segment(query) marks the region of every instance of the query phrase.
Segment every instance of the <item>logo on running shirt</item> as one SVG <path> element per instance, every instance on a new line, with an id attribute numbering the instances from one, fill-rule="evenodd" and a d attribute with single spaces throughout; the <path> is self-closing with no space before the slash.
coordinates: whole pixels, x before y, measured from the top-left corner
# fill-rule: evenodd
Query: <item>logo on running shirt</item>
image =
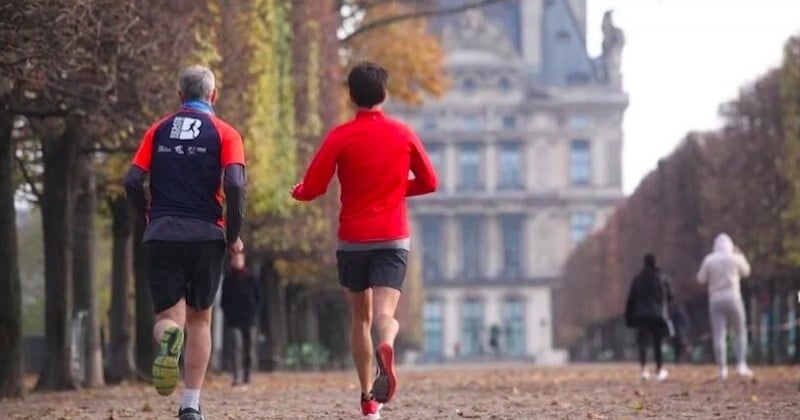
<path id="1" fill-rule="evenodd" d="M 172 128 L 170 132 L 170 139 L 187 140 L 191 140 L 195 139 L 199 136 L 202 123 L 199 119 L 187 117 L 175 117 L 173 121 Z"/>
<path id="2" fill-rule="evenodd" d="M 202 154 L 206 153 L 207 152 L 207 148 L 206 147 L 202 147 L 188 146 L 187 151 L 189 155 Z"/>

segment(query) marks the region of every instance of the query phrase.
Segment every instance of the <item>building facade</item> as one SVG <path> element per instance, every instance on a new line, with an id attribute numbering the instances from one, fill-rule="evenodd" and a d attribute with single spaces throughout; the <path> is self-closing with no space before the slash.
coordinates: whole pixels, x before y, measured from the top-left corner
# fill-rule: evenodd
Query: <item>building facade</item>
<path id="1" fill-rule="evenodd" d="M 592 59 L 585 48 L 586 0 L 526 0 L 505 2 L 432 22 L 442 36 L 453 87 L 444 97 L 426 101 L 422 107 L 392 106 L 392 111 L 417 129 L 438 171 L 441 184 L 439 193 L 411 201 L 414 256 L 420 258 L 425 289 L 423 359 L 428 361 L 471 360 L 493 357 L 526 359 L 546 363 L 562 361 L 563 354 L 552 349 L 551 286 L 570 250 L 605 219 L 622 196 L 622 118 L 629 99 L 621 89 L 620 56 L 624 38 L 607 13 L 603 26 L 603 55 Z M 449 4 L 459 0 L 440 0 Z"/>

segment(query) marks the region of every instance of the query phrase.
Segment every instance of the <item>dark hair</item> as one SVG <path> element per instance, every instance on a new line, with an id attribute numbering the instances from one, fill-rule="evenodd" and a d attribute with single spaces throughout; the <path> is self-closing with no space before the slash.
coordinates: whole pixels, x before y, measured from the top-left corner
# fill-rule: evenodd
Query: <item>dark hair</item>
<path id="1" fill-rule="evenodd" d="M 644 256 L 644 263 L 645 267 L 651 268 L 653 269 L 657 269 L 656 261 L 655 256 L 651 253 L 649 253 Z"/>
<path id="2" fill-rule="evenodd" d="M 371 108 L 382 103 L 386 98 L 386 86 L 388 79 L 388 73 L 384 68 L 377 64 L 366 61 L 357 64 L 349 73 L 347 82 L 351 99 L 358 107 L 365 108 Z"/>

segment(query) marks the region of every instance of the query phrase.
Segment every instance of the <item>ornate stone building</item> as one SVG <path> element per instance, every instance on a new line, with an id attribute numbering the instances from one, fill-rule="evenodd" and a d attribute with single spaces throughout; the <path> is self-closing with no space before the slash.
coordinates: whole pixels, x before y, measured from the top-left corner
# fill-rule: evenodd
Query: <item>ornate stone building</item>
<path id="1" fill-rule="evenodd" d="M 623 195 L 621 186 L 622 120 L 629 98 L 621 89 L 620 54 L 625 39 L 607 13 L 602 29 L 604 34 L 603 55 L 592 59 L 586 49 L 586 0 L 517 0 L 444 18 L 432 24 L 441 33 L 454 88 L 445 97 L 428 101 L 420 108 L 394 106 L 391 111 L 417 128 L 441 177 L 441 191 L 429 197 L 412 200 L 414 253 L 421 261 L 425 290 L 423 359 L 431 361 L 480 359 L 494 354 L 490 342 L 496 341 L 500 357 L 531 359 L 543 363 L 560 361 L 564 355 L 552 348 L 551 286 L 571 248 L 603 221 Z M 459 0 L 439 0 L 450 4 Z"/>

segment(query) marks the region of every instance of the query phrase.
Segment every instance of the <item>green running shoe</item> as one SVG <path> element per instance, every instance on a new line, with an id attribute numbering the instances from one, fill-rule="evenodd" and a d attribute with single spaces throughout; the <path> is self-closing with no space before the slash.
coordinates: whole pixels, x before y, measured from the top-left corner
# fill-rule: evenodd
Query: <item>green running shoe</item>
<path id="1" fill-rule="evenodd" d="M 153 384 L 160 395 L 165 396 L 171 395 L 176 390 L 179 374 L 179 358 L 182 350 L 184 339 L 184 333 L 180 328 L 174 327 L 170 327 L 165 330 L 160 342 L 158 354 L 154 360 L 152 368 L 152 374 Z"/>

